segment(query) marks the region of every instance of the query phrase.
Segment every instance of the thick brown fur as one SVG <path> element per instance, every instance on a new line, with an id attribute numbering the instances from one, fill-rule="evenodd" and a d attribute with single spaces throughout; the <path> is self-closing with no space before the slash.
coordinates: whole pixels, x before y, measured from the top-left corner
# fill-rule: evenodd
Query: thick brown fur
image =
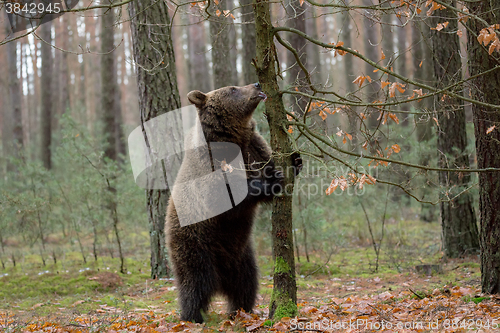
<path id="1" fill-rule="evenodd" d="M 202 311 L 207 311 L 212 296 L 217 293 L 227 296 L 229 313 L 233 313 L 240 309 L 251 312 L 255 304 L 258 287 L 258 272 L 250 237 L 254 218 L 259 203 L 272 200 L 274 194 L 281 191 L 283 175 L 274 168 L 270 147 L 256 131 L 252 115 L 259 102 L 265 98 L 258 83 L 242 87 L 226 87 L 205 94 L 198 91 L 189 92 L 188 99 L 197 107 L 202 129 L 207 142 L 227 142 L 239 145 L 245 164 L 248 193 L 247 197 L 235 207 L 224 213 L 200 222 L 181 227 L 176 208 L 171 197 L 167 210 L 166 228 L 169 253 L 175 276 L 181 310 L 181 320 L 197 322 L 203 322 Z M 212 170 L 209 153 L 192 150 L 187 150 L 175 183 L 190 180 L 203 175 Z M 301 169 L 301 159 L 295 155 L 296 173 Z M 188 202 L 195 211 L 198 202 Z M 201 193 L 202 196 L 218 196 L 212 193 Z"/>

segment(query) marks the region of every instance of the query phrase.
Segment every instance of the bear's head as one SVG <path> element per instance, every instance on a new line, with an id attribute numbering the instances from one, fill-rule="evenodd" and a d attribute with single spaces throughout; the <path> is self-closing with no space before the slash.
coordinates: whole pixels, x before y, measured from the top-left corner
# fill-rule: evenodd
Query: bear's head
<path id="1" fill-rule="evenodd" d="M 259 83 L 256 83 L 241 87 L 233 86 L 225 87 L 206 93 L 196 90 L 190 92 L 187 96 L 190 102 L 196 106 L 202 123 L 210 123 L 212 126 L 219 122 L 230 124 L 233 126 L 248 124 L 251 119 L 253 113 L 260 101 L 268 99 L 263 92 Z"/>

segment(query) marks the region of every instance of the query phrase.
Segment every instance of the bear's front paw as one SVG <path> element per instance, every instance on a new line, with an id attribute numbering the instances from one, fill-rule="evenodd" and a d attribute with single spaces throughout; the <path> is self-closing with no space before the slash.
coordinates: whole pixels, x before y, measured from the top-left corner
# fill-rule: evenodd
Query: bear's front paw
<path id="1" fill-rule="evenodd" d="M 299 152 L 295 152 L 291 154 L 292 162 L 292 163 L 294 167 L 294 172 L 296 177 L 299 173 L 300 173 L 303 167 L 303 162 Z"/>

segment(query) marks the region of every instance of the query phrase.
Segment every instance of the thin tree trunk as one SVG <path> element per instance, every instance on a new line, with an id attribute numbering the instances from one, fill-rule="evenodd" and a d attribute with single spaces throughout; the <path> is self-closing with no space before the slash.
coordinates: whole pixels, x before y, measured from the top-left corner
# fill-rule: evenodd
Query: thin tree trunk
<path id="1" fill-rule="evenodd" d="M 51 32 L 52 22 L 48 22 L 43 24 L 40 28 L 41 31 L 40 36 L 43 40 L 41 43 L 42 70 L 41 84 L 44 89 L 43 93 L 41 95 L 42 105 L 41 120 L 40 118 L 41 128 L 40 135 L 41 133 L 41 145 L 40 150 L 42 163 L 46 169 L 50 170 L 52 166 L 51 157 L 52 114 L 53 105 L 52 90 L 53 65 L 51 43 L 52 43 Z"/>
<path id="2" fill-rule="evenodd" d="M 240 0 L 242 20 L 242 45 L 243 47 L 241 51 L 242 59 L 242 68 L 244 85 L 256 82 L 258 81 L 257 75 L 254 67 L 252 61 L 256 54 L 255 45 L 255 20 L 252 6 L 253 0 Z"/>
<path id="3" fill-rule="evenodd" d="M 23 137 L 22 114 L 21 88 L 19 83 L 19 79 L 17 75 L 18 64 L 17 59 L 17 41 L 12 41 L 7 44 L 7 50 L 8 76 L 9 96 L 11 113 L 9 116 L 8 112 L 4 113 L 5 118 L 12 116 L 11 120 L 6 122 L 8 125 L 10 121 L 10 128 L 5 128 L 7 136 L 11 135 L 12 142 L 4 142 L 4 147 L 8 147 L 6 152 L 11 152 L 11 156 L 18 158 L 22 156 L 20 152 L 23 147 L 24 142 Z M 11 163 L 7 163 L 7 171 L 14 171 L 15 167 Z"/>
<path id="4" fill-rule="evenodd" d="M 109 160 L 104 162 L 116 161 L 118 160 L 117 138 L 121 140 L 119 127 L 121 126 L 121 109 L 119 105 L 119 95 L 117 95 L 118 87 L 116 73 L 116 68 L 114 48 L 114 10 L 103 8 L 101 18 L 101 32 L 100 36 L 101 48 L 101 110 L 104 126 L 104 135 L 106 139 L 106 143 L 103 156 Z M 111 213 L 113 229 L 117 242 L 120 260 L 120 273 L 126 274 L 123 251 L 118 227 L 119 221 L 117 210 L 117 202 L 116 189 L 114 183 L 115 177 L 111 176 L 107 181 L 108 190 L 110 195 L 107 204 Z"/>
<path id="5" fill-rule="evenodd" d="M 189 65 L 190 79 L 188 85 L 190 90 L 199 90 L 204 92 L 208 92 L 212 90 L 212 81 L 209 74 L 206 47 L 205 48 L 206 40 L 206 31 L 202 21 L 200 22 L 199 18 L 194 14 L 199 12 L 199 8 L 191 8 L 189 16 L 188 40 L 189 58 Z"/>
<path id="6" fill-rule="evenodd" d="M 96 53 L 99 49 L 97 24 L 98 26 L 98 16 L 94 15 L 85 15 L 85 36 L 89 35 L 89 40 L 84 42 L 86 46 L 92 52 L 83 55 L 84 60 L 82 66 L 84 79 L 81 83 L 84 88 L 82 92 L 82 96 L 84 100 L 86 123 L 88 129 L 94 134 L 96 121 L 98 119 L 97 108 L 102 97 L 99 93 L 101 89 L 101 81 L 99 75 L 100 72 L 101 56 Z M 108 46 L 106 52 L 110 52 L 111 50 Z"/>
<path id="7" fill-rule="evenodd" d="M 376 18 L 374 17 L 375 13 L 371 10 L 367 10 L 363 19 L 364 36 L 363 40 L 364 46 L 364 55 L 369 59 L 373 61 L 377 61 L 381 58 L 380 47 L 378 46 L 378 40 L 380 35 L 377 30 L 378 25 L 375 22 Z M 370 83 L 367 83 L 367 85 L 363 90 L 366 96 L 365 98 L 368 103 L 372 103 L 378 99 L 378 91 L 379 87 L 376 81 L 376 76 L 379 74 L 373 73 L 373 67 L 369 64 L 365 62 L 364 75 L 369 76 L 374 80 Z M 379 118 L 379 113 L 378 109 L 372 108 L 368 108 L 366 114 L 370 114 L 368 121 L 369 129 L 377 129 L 379 122 L 377 119 Z M 372 0 L 363 0 L 363 5 L 368 6 L 373 6 Z"/>
<path id="8" fill-rule="evenodd" d="M 486 293 L 500 293 L 500 285 L 500 176 L 499 172 L 479 173 L 480 226 L 481 269 L 482 281 L 482 291 Z M 478 168 L 500 168 L 500 130 L 498 126 L 500 122 L 500 110 L 480 105 L 472 104 L 474 120 Z M 481 30 L 487 27 L 471 18 L 468 22 L 468 49 L 469 61 L 468 65 L 471 77 L 497 66 L 496 58 L 499 53 L 493 52 L 492 56 L 488 55 L 488 50 L 478 43 L 477 38 Z M 500 71 L 497 70 L 473 79 L 471 83 L 471 92 L 474 99 L 494 105 L 500 105 Z M 468 4 L 471 13 L 480 17 L 491 24 L 497 23 L 500 16 L 500 0 L 473 2 Z M 493 126 L 497 126 L 490 133 L 486 132 Z"/>
<path id="9" fill-rule="evenodd" d="M 284 182 L 286 190 L 283 195 L 273 199 L 272 225 L 273 251 L 275 258 L 275 264 L 273 278 L 274 286 L 269 307 L 269 316 L 277 320 L 283 317 L 292 317 L 297 315 L 297 291 L 295 275 L 295 268 L 293 238 L 292 211 L 292 193 L 294 182 L 294 175 L 286 171 Z M 269 3 L 267 0 L 256 0 L 254 7 L 256 23 L 256 65 L 258 77 L 263 89 L 268 96 L 268 100 L 266 104 L 266 112 L 270 128 L 271 146 L 275 155 L 276 167 L 282 170 L 291 170 L 292 162 L 290 156 L 292 149 L 290 140 L 282 125 L 287 122 L 284 105 L 276 78 L 276 63 L 274 47 L 271 31 Z"/>
<path id="10" fill-rule="evenodd" d="M 170 28 L 170 20 L 166 3 L 153 0 L 143 0 L 130 3 L 129 8 L 129 15 L 131 19 L 131 26 L 134 58 L 137 65 L 137 83 L 139 91 L 139 102 L 142 124 L 147 121 L 166 112 L 180 108 L 181 104 L 177 84 L 175 61 Z M 151 254 L 151 278 L 166 277 L 169 273 L 165 243 L 165 231 L 164 233 L 166 211 L 170 190 L 153 190 L 146 190 L 148 215 L 150 226 Z M 155 67 L 155 69 L 149 69 L 159 62 L 163 62 L 164 66 Z M 154 50 L 150 45 L 155 44 Z"/>
<path id="11" fill-rule="evenodd" d="M 68 57 L 67 52 L 62 52 L 61 56 L 60 73 L 60 90 L 56 93 L 59 94 L 61 111 L 63 115 L 67 111 L 70 106 L 69 80 Z M 61 32 L 61 48 L 64 50 L 68 50 L 69 44 L 69 37 L 68 33 L 69 25 L 68 15 L 62 15 L 62 22 L 60 23 L 62 27 Z"/>
<path id="12" fill-rule="evenodd" d="M 299 0 L 287 0 L 286 13 L 288 18 L 287 27 L 294 28 L 305 33 L 306 31 L 306 24 L 305 17 L 307 2 L 303 3 L 301 7 Z M 287 50 L 287 65 L 291 66 L 287 73 L 287 85 L 293 89 L 297 88 L 300 92 L 307 92 L 306 87 L 307 83 L 305 79 L 306 75 L 297 62 L 293 54 Z M 305 66 L 307 65 L 306 44 L 306 40 L 297 34 L 292 33 L 287 36 L 290 46 L 295 49 L 299 56 L 300 62 Z M 293 103 L 293 111 L 298 115 L 303 115 L 306 111 L 308 100 L 300 95 L 293 95 L 291 96 Z"/>
<path id="13" fill-rule="evenodd" d="M 8 162 L 6 157 L 10 156 L 10 145 L 12 136 L 11 121 L 12 118 L 9 97 L 10 92 L 6 94 L 0 94 L 0 102 L 2 106 L 0 109 L 0 119 L 2 135 L 2 163 L 0 166 L 2 172 L 1 175 L 4 176 L 4 171 L 8 170 L 7 164 Z M 9 91 L 9 64 L 7 58 L 8 58 L 7 47 L 2 47 L 0 50 L 0 91 Z M 0 26 L 0 39 L 4 40 L 8 32 L 6 27 Z"/>
<path id="14" fill-rule="evenodd" d="M 355 78 L 353 55 L 347 54 L 342 57 L 342 62 L 344 62 L 344 85 L 347 98 L 348 97 L 355 92 L 356 88 L 352 82 Z M 348 133 L 352 135 L 352 140 L 349 141 L 351 151 L 358 149 L 358 118 L 359 120 L 356 109 L 353 105 L 349 110 L 347 116 L 348 116 L 349 126 Z M 340 35 L 340 39 L 347 47 L 351 47 L 352 43 L 350 23 L 351 19 L 348 13 L 343 13 L 342 18 L 342 22 Z M 332 119 L 332 116 L 326 119 Z"/>
<path id="15" fill-rule="evenodd" d="M 228 65 L 231 59 L 231 52 L 236 51 L 231 49 L 229 41 L 229 33 L 230 25 L 229 18 L 225 17 L 223 13 L 227 8 L 227 1 L 221 1 L 217 4 L 214 2 L 212 3 L 211 10 L 212 15 L 210 19 L 210 34 L 212 43 L 211 46 L 214 90 L 226 86 L 238 84 L 232 81 L 232 73 L 235 69 Z M 217 17 L 216 10 L 220 11 Z"/>
<path id="16" fill-rule="evenodd" d="M 439 172 L 439 179 L 441 187 L 440 196 L 441 220 L 443 245 L 446 256 L 454 258 L 479 250 L 479 239 L 472 196 L 467 190 L 470 180 L 470 174 L 462 174 L 454 172 Z M 461 100 L 447 96 L 436 96 L 435 104 L 439 106 L 437 116 L 439 126 L 437 132 L 437 142 L 439 166 L 443 168 L 469 168 L 469 158 L 466 152 L 467 140 L 464 104 Z M 457 81 L 462 80 L 462 66 L 461 62 L 459 36 L 447 31 L 456 31 L 458 27 L 458 20 L 452 11 L 446 9 L 439 12 L 439 17 L 431 18 L 431 26 L 435 26 L 444 20 L 450 22 L 445 30 L 432 33 L 434 71 L 438 82 L 438 87 L 446 87 Z M 466 191 L 457 198 L 451 201 L 446 200 L 453 199 L 457 194 Z M 462 92 L 462 84 L 455 91 Z M 454 0 L 451 5 L 455 6 L 456 2 Z"/>
<path id="17" fill-rule="evenodd" d="M 425 40 L 430 32 L 429 28 L 417 17 L 412 28 L 413 58 L 414 80 L 419 82 L 426 83 L 433 77 L 430 73 L 431 61 L 430 50 Z M 416 130 L 416 137 L 422 150 L 424 150 L 434 135 L 433 122 L 432 118 L 429 113 L 424 115 L 414 115 Z M 437 221 L 437 210 L 435 206 L 423 203 L 421 206 L 420 219 L 426 222 L 433 222 Z M 429 112 L 432 105 L 432 101 L 429 97 L 421 101 L 414 102 L 414 106 L 417 111 L 423 112 Z M 422 184 L 421 193 L 424 200 L 429 200 L 432 195 L 431 186 L 431 182 L 427 180 Z M 421 151 L 419 154 L 419 162 L 423 165 L 429 165 L 431 158 L 429 152 Z M 417 86 L 412 89 L 418 89 Z"/>

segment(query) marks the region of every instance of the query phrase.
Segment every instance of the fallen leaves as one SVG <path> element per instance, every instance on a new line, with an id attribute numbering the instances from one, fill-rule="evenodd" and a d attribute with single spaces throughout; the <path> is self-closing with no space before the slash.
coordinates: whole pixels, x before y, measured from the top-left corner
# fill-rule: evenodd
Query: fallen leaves
<path id="1" fill-rule="evenodd" d="M 284 317 L 278 321 L 269 321 L 267 310 L 256 310 L 258 314 L 239 311 L 233 318 L 229 319 L 222 308 L 215 314 L 210 314 L 211 320 L 207 323 L 201 324 L 179 321 L 177 311 L 159 313 L 145 309 L 116 313 L 97 311 L 52 319 L 45 317 L 30 316 L 29 322 L 24 323 L 11 312 L 0 312 L 0 327 L 8 331 L 16 331 L 18 327 L 24 332 L 114 332 L 122 331 L 141 332 L 240 332 L 244 331 L 257 333 L 294 331 L 351 332 L 383 331 L 398 332 L 420 332 L 424 331 L 443 332 L 463 332 L 471 330 L 485 332 L 494 332 L 498 330 L 500 314 L 500 298 L 494 295 L 488 296 L 481 294 L 481 290 L 468 284 L 454 285 L 450 284 L 444 285 L 432 283 L 422 289 L 421 283 L 429 278 L 412 273 L 405 273 L 385 278 L 376 277 L 370 278 L 349 277 L 337 278 L 330 278 L 324 283 L 299 288 L 299 315 L 294 317 Z M 311 296 L 304 288 L 313 288 L 321 297 Z M 385 287 L 390 285 L 396 285 L 395 289 Z"/>

